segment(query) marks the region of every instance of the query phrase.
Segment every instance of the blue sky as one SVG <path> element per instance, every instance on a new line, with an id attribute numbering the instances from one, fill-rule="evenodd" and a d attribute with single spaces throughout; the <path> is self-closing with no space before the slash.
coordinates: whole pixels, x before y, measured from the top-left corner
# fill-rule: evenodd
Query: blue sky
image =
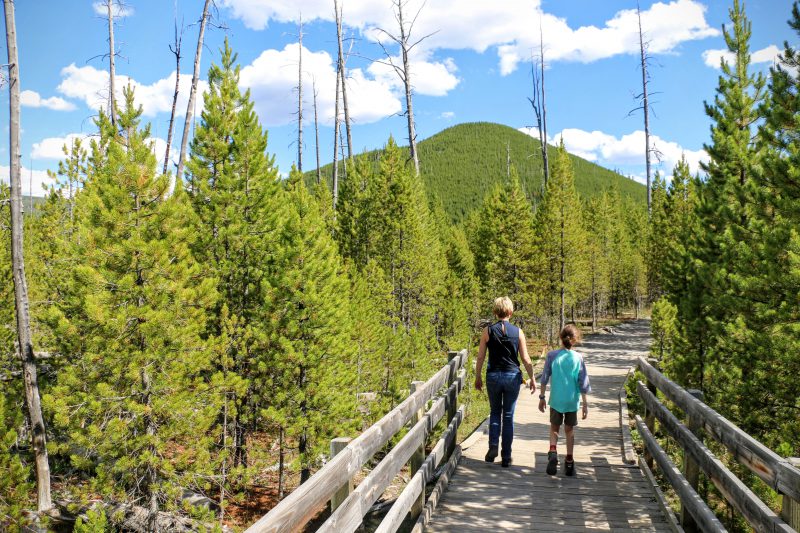
<path id="1" fill-rule="evenodd" d="M 525 129 L 535 121 L 526 97 L 531 93 L 530 54 L 538 52 L 540 19 L 544 33 L 549 135 L 552 143 L 563 137 L 569 151 L 641 180 L 644 174 L 644 145 L 641 113 L 628 116 L 641 89 L 635 0 L 426 0 L 413 31 L 417 37 L 436 32 L 417 47 L 411 63 L 418 139 L 423 139 L 459 122 L 490 121 Z M 202 58 L 201 81 L 211 63 L 218 61 L 223 40 L 228 38 L 242 65 L 241 86 L 250 88 L 263 126 L 269 131 L 269 149 L 284 174 L 297 158 L 296 135 L 297 21 L 301 12 L 304 22 L 305 138 L 304 167 L 314 167 L 313 113 L 310 86 L 313 78 L 319 88 L 320 146 L 323 164 L 332 158 L 336 40 L 332 0 L 217 0 L 216 26 L 208 29 Z M 22 140 L 25 194 L 31 180 L 37 196 L 48 181 L 45 170 L 56 169 L 62 145 L 74 137 L 94 134 L 93 116 L 107 101 L 107 21 L 93 0 L 17 2 L 16 11 L 23 99 Z M 725 47 L 720 27 L 727 22 L 731 1 L 678 0 L 659 2 L 641 0 L 643 30 L 650 44 L 652 101 L 651 132 L 664 160 L 658 167 L 666 175 L 683 152 L 694 168 L 704 156 L 703 145 L 710 137 L 702 102 L 714 99 L 720 53 Z M 152 126 L 157 154 L 163 158 L 176 64 L 168 46 L 172 42 L 175 16 L 184 22 L 179 131 L 186 105 L 202 0 L 127 0 L 116 18 L 117 86 L 131 82 Z M 391 0 L 342 0 L 346 35 L 352 42 L 352 53 L 347 63 L 348 93 L 353 116 L 353 138 L 356 151 L 381 147 L 392 134 L 403 143 L 406 136 L 401 86 L 395 75 L 373 59 L 381 57 L 376 28 L 395 31 Z M 745 7 L 752 24 L 751 50 L 755 67 L 766 72 L 785 41 L 798 42 L 786 24 L 792 3 L 788 0 L 750 0 Z M 0 139 L 0 179 L 8 180 L 8 134 Z M 0 92 L 0 122 L 8 124 L 8 90 Z M 421 0 L 408 0 L 407 12 L 416 13 Z"/>

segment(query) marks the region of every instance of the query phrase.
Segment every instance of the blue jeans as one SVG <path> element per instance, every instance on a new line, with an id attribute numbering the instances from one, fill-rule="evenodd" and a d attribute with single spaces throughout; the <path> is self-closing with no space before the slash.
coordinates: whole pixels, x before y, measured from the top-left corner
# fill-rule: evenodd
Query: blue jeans
<path id="1" fill-rule="evenodd" d="M 490 406 L 489 429 L 489 446 L 498 446 L 502 429 L 502 441 L 501 458 L 508 460 L 511 456 L 511 449 L 513 438 L 513 418 L 516 402 L 518 398 L 522 381 L 522 374 L 520 370 L 505 372 L 492 372 L 486 374 L 486 385 Z"/>

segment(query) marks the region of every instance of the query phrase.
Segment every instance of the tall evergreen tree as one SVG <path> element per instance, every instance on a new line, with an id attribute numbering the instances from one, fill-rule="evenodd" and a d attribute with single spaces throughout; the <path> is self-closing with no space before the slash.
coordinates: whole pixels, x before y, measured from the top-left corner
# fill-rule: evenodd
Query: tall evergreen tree
<path id="1" fill-rule="evenodd" d="M 117 131 L 103 111 L 97 120 L 101 137 L 92 142 L 92 154 L 85 186 L 76 200 L 77 253 L 83 260 L 72 273 L 75 299 L 64 305 L 60 328 L 81 337 L 80 352 L 72 355 L 75 362 L 62 370 L 59 381 L 45 400 L 57 424 L 69 431 L 72 443 L 64 443 L 62 452 L 69 447 L 75 466 L 96 472 L 89 489 L 112 499 L 129 499 L 149 506 L 151 527 L 159 509 L 176 505 L 185 487 L 202 489 L 215 467 L 210 455 L 213 436 L 210 431 L 219 408 L 212 392 L 210 351 L 203 338 L 207 320 L 205 311 L 216 299 L 215 279 L 203 276 L 189 251 L 194 237 L 192 213 L 179 183 L 170 197 L 168 175 L 156 175 L 156 161 L 149 142 L 149 127 L 139 128 L 141 109 L 135 108 L 132 89 L 125 90 L 125 108 L 118 112 Z"/>
<path id="2" fill-rule="evenodd" d="M 205 267 L 209 276 L 219 281 L 217 289 L 221 297 L 213 314 L 212 330 L 217 336 L 224 332 L 228 340 L 225 357 L 219 363 L 230 382 L 226 389 L 232 401 L 225 416 L 232 426 L 219 428 L 225 441 L 230 433 L 233 441 L 233 466 L 247 466 L 247 436 L 256 427 L 259 409 L 266 408 L 270 395 L 263 390 L 265 379 L 258 366 L 265 364 L 268 314 L 263 304 L 270 284 L 266 281 L 274 266 L 273 248 L 276 228 L 283 216 L 283 193 L 279 189 L 278 176 L 273 157 L 267 155 L 267 134 L 261 127 L 249 91 L 242 93 L 239 87 L 239 68 L 235 55 L 226 40 L 221 52 L 220 63 L 210 66 L 208 78 L 209 88 L 204 95 L 204 111 L 192 142 L 187 168 L 189 172 L 188 191 L 197 219 L 198 238 L 194 245 L 195 256 Z"/>
<path id="3" fill-rule="evenodd" d="M 611 232 L 612 218 L 616 212 L 612 209 L 608 193 L 604 193 L 591 199 L 587 202 L 583 219 L 587 236 L 586 260 L 588 279 L 587 293 L 589 297 L 589 306 L 591 310 L 592 330 L 596 330 L 598 326 L 598 318 L 608 300 L 609 292 L 609 272 L 611 261 Z"/>
<path id="4" fill-rule="evenodd" d="M 325 227 L 316 202 L 304 185 L 298 171 L 294 168 L 288 184 L 287 201 L 290 208 L 286 210 L 274 251 L 274 268 L 269 272 L 270 288 L 264 305 L 269 314 L 269 355 L 261 364 L 269 362 L 273 365 L 269 371 L 276 383 L 274 405 L 267 415 L 278 420 L 290 441 L 297 442 L 302 483 L 307 480 L 319 454 L 327 450 L 329 438 L 346 427 L 355 409 L 355 395 L 342 393 L 353 390 L 351 364 L 354 357 L 350 342 L 349 305 L 347 297 L 347 278 L 343 273 L 335 243 Z"/>
<path id="5" fill-rule="evenodd" d="M 510 183 L 498 185 L 485 198 L 477 219 L 477 224 L 471 239 L 471 245 L 475 260 L 475 271 L 480 287 L 481 307 L 484 313 L 489 310 L 491 301 L 498 296 L 508 296 L 513 301 L 515 308 L 515 317 L 524 329 L 526 324 L 535 323 L 537 304 L 535 287 L 537 270 L 537 255 L 533 216 L 530 204 L 522 191 L 516 170 L 512 166 Z"/>
<path id="6" fill-rule="evenodd" d="M 709 155 L 709 163 L 703 167 L 709 175 L 699 190 L 699 267 L 708 287 L 706 291 L 706 323 L 709 327 L 708 362 L 713 364 L 715 379 L 704 383 L 713 397 L 725 397 L 723 413 L 737 419 L 752 411 L 754 399 L 758 396 L 752 386 L 759 382 L 758 373 L 759 363 L 769 358 L 768 339 L 759 333 L 758 319 L 751 303 L 756 296 L 748 289 L 746 279 L 758 259 L 754 254 L 758 238 L 752 225 L 759 214 L 761 148 L 757 142 L 754 129 L 760 118 L 759 106 L 763 98 L 765 81 L 763 75 L 750 72 L 750 24 L 739 1 L 735 0 L 730 15 L 732 27 L 723 29 L 726 43 L 734 58 L 732 64 L 722 61 L 722 71 L 714 103 L 705 105 L 711 121 L 711 144 L 704 146 Z M 694 343 L 702 339 L 690 339 Z"/>
<path id="7" fill-rule="evenodd" d="M 800 454 L 800 424 L 796 415 L 799 408 L 800 387 L 796 378 L 800 369 L 800 359 L 796 355 L 800 346 L 800 249 L 800 193 L 800 135 L 797 127 L 800 116 L 800 51 L 786 42 L 778 65 L 772 69 L 769 86 L 769 98 L 762 107 L 766 122 L 760 132 L 766 148 L 763 166 L 761 209 L 753 215 L 753 228 L 763 237 L 758 240 L 757 253 L 762 269 L 746 278 L 744 284 L 750 294 L 759 296 L 753 299 L 754 312 L 761 322 L 761 335 L 769 337 L 770 359 L 763 361 L 763 369 L 780 367 L 781 373 L 759 373 L 759 378 L 769 382 L 769 390 L 759 389 L 763 418 L 762 426 L 768 442 L 786 456 Z M 794 32 L 800 35 L 800 9 L 795 1 L 789 23 Z"/>
<path id="8" fill-rule="evenodd" d="M 544 310 L 548 319 L 548 339 L 552 341 L 557 333 L 553 328 L 558 327 L 559 332 L 565 325 L 567 310 L 578 301 L 579 297 L 586 292 L 586 246 L 587 238 L 582 219 L 583 215 L 581 203 L 574 185 L 574 174 L 571 162 L 562 140 L 557 153 L 542 201 L 538 207 L 536 214 L 537 245 L 538 251 L 545 260 L 541 273 Z"/>

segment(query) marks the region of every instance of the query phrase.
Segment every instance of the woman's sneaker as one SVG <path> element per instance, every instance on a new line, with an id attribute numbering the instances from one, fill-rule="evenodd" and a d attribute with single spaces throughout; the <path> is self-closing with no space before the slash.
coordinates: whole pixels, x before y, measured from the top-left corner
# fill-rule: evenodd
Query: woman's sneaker
<path id="1" fill-rule="evenodd" d="M 565 461 L 565 475 L 568 476 L 575 476 L 575 465 L 574 460 L 572 461 Z"/>
<path id="2" fill-rule="evenodd" d="M 554 475 L 557 473 L 558 461 L 558 455 L 556 451 L 548 451 L 548 462 L 546 472 L 549 475 Z"/>
<path id="3" fill-rule="evenodd" d="M 490 463 L 494 461 L 498 455 L 498 446 L 492 446 L 490 445 L 488 450 L 485 456 L 485 461 Z"/>

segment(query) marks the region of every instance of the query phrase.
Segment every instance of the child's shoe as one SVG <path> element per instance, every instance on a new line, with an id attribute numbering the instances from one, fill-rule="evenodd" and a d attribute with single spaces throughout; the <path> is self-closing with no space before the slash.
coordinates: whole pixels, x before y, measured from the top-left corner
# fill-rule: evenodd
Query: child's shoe
<path id="1" fill-rule="evenodd" d="M 558 460 L 558 456 L 557 451 L 552 451 L 552 450 L 548 452 L 548 462 L 546 472 L 549 475 L 555 475 L 557 472 Z"/>
<path id="2" fill-rule="evenodd" d="M 506 458 L 503 458 L 501 461 L 501 466 L 504 468 L 508 468 L 513 461 L 514 460 L 510 457 Z"/>
<path id="3" fill-rule="evenodd" d="M 485 456 L 485 461 L 490 463 L 494 462 L 494 461 L 498 455 L 498 446 L 494 446 L 490 445 L 488 450 Z"/>
<path id="4" fill-rule="evenodd" d="M 575 465 L 574 460 L 568 460 L 566 461 L 565 462 L 565 475 L 568 476 L 575 476 Z"/>

